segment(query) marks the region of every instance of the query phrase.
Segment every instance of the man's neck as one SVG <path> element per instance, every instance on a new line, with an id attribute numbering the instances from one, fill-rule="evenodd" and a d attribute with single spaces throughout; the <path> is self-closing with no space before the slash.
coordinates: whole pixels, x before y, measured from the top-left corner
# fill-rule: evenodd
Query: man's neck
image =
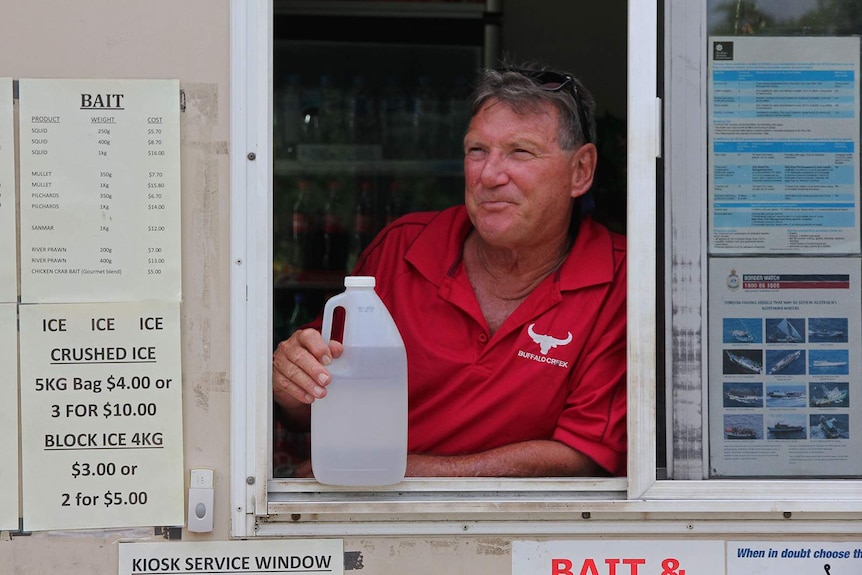
<path id="1" fill-rule="evenodd" d="M 546 277 L 555 271 L 563 262 L 568 252 L 569 246 L 566 239 L 554 246 L 544 247 L 540 250 L 521 250 L 497 249 L 482 242 L 477 233 L 473 232 L 466 240 L 464 254 L 464 266 L 480 306 L 492 333 L 496 331 L 508 317 Z"/>

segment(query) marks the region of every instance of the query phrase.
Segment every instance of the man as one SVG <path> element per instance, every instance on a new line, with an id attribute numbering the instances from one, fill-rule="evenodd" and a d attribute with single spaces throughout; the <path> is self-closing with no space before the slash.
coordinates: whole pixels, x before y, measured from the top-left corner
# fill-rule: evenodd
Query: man
<path id="1" fill-rule="evenodd" d="M 500 476 L 515 477 L 624 475 L 626 459 L 626 402 L 625 241 L 581 214 L 580 201 L 592 184 L 597 164 L 592 99 L 572 76 L 547 70 L 484 70 L 474 93 L 469 126 L 464 139 L 465 205 L 433 213 L 408 214 L 382 231 L 361 257 L 353 274 L 376 276 L 378 293 L 392 314 L 405 342 L 409 365 L 408 476 Z M 330 377 L 325 367 L 343 351 L 340 342 L 324 342 L 317 329 L 302 329 L 280 344 L 273 357 L 273 398 L 294 422 L 307 422 L 310 402 L 324 400 Z"/>

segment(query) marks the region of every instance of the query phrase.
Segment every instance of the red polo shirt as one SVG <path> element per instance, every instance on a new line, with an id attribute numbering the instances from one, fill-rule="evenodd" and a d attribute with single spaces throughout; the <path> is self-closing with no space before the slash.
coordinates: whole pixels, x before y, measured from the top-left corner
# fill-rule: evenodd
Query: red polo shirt
<path id="1" fill-rule="evenodd" d="M 625 239 L 587 218 L 583 223 L 575 243 L 565 262 L 527 297 L 492 337 L 489 331 L 462 264 L 462 246 L 472 226 L 463 205 L 440 212 L 408 214 L 382 231 L 361 257 L 354 274 L 376 276 L 378 293 L 390 310 L 405 342 L 409 368 L 409 451 L 442 455 L 468 454 L 524 440 L 555 439 L 585 454 L 613 475 L 626 474 L 626 288 Z"/>

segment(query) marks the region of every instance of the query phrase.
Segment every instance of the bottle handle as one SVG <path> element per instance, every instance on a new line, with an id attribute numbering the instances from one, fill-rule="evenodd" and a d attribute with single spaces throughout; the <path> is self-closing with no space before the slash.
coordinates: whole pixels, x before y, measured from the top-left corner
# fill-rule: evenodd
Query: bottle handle
<path id="1" fill-rule="evenodd" d="M 327 344 L 330 342 L 332 330 L 333 313 L 336 307 L 338 307 L 341 301 L 346 298 L 346 293 L 340 293 L 330 298 L 325 304 L 322 323 L 322 337 Z"/>

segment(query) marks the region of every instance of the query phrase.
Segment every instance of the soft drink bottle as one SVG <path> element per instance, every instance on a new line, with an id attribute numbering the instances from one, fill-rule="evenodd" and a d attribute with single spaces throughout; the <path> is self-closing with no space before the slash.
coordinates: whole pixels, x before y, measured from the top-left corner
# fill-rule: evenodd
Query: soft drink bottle
<path id="1" fill-rule="evenodd" d="M 309 182 L 301 178 L 297 183 L 297 195 L 292 209 L 291 226 L 291 253 L 290 262 L 293 269 L 298 272 L 306 268 L 310 263 L 308 255 L 309 245 L 312 240 L 313 222 L 313 215 L 310 210 L 309 201 Z"/>
<path id="2" fill-rule="evenodd" d="M 369 180 L 362 180 L 359 185 L 359 190 L 356 195 L 354 207 L 353 227 L 350 235 L 347 259 L 347 272 L 352 271 L 363 251 L 373 239 L 376 231 L 374 220 L 374 211 L 371 184 Z"/>
<path id="3" fill-rule="evenodd" d="M 341 201 L 339 184 L 335 179 L 329 182 L 329 194 L 324 209 L 322 220 L 322 259 L 321 266 L 324 270 L 342 272 L 345 268 L 348 251 L 348 234 L 341 218 Z"/>

